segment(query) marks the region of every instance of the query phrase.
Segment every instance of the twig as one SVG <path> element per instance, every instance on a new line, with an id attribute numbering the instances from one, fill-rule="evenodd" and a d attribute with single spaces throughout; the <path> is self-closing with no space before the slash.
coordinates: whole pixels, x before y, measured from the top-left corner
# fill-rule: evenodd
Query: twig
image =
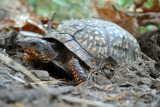
<path id="1" fill-rule="evenodd" d="M 19 34 L 23 37 L 30 37 L 39 38 L 43 38 L 43 35 L 37 33 L 26 31 L 20 31 Z"/>
<path id="2" fill-rule="evenodd" d="M 147 15 L 151 16 L 160 17 L 160 13 L 158 12 L 153 12 L 139 13 L 134 13 L 136 12 L 133 13 L 129 12 L 131 13 L 127 12 L 126 13 L 121 11 L 118 9 L 113 5 L 113 8 L 120 13 L 124 14 L 128 16 L 141 17 Z"/>
<path id="3" fill-rule="evenodd" d="M 44 84 L 56 82 L 64 80 L 65 79 L 58 79 L 58 80 L 46 81 L 34 82 L 30 84 Z"/>
<path id="4" fill-rule="evenodd" d="M 84 104 L 94 106 L 98 107 L 96 106 L 105 107 L 112 107 L 114 106 L 110 104 L 104 103 L 97 101 L 93 101 L 85 99 L 73 97 L 64 95 L 60 95 L 58 98 L 69 102 L 76 103 Z"/>
<path id="5" fill-rule="evenodd" d="M 101 60 L 100 64 L 93 70 L 90 72 L 94 73 L 92 72 L 97 72 L 103 68 L 104 59 L 102 60 Z"/>
<path id="6" fill-rule="evenodd" d="M 141 55 L 142 55 L 150 61 L 154 61 L 152 59 L 147 56 L 147 55 L 142 52 L 141 51 Z"/>
<path id="7" fill-rule="evenodd" d="M 112 101 L 117 101 L 123 98 L 128 92 L 121 92 L 115 97 L 104 97 L 105 100 Z"/>
<path id="8" fill-rule="evenodd" d="M 41 81 L 37 78 L 30 72 L 24 67 L 12 59 L 8 57 L 3 54 L 0 53 L 0 59 L 3 63 L 4 61 L 4 65 L 5 64 L 11 68 L 19 72 L 19 71 L 26 75 L 27 76 L 34 82 L 39 82 Z M 52 91 L 53 90 L 46 85 L 44 84 L 37 84 L 48 92 L 51 93 Z"/>
<path id="9" fill-rule="evenodd" d="M 56 28 L 52 25 L 52 19 L 54 19 L 56 15 L 56 12 L 54 12 L 50 19 L 50 17 L 48 22 L 48 30 L 49 32 L 55 30 Z M 52 29 L 54 29 L 52 30 Z M 53 27 L 53 28 L 52 28 Z"/>
<path id="10" fill-rule="evenodd" d="M 150 91 L 152 92 L 148 92 L 138 95 L 136 94 L 137 97 L 143 97 L 141 96 L 152 94 L 154 92 Z M 159 90 L 154 93 L 160 93 L 160 90 Z"/>
<path id="11" fill-rule="evenodd" d="M 1 72 L 0 70 L 0 74 L 3 74 L 9 76 L 9 77 L 22 83 L 27 83 L 25 81 L 20 78 L 17 77 L 12 75 L 7 71 L 6 70 L 2 70 Z"/>

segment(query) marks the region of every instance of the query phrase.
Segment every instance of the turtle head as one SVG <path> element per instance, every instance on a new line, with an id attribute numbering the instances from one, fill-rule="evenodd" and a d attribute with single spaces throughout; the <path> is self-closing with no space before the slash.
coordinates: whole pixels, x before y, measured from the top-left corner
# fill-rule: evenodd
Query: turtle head
<path id="1" fill-rule="evenodd" d="M 25 53 L 26 53 L 32 57 L 33 57 L 39 60 L 44 63 L 47 63 L 51 61 L 57 57 L 58 56 L 58 52 L 56 52 L 56 50 L 52 48 L 52 45 L 56 45 L 53 43 L 51 43 L 47 41 L 41 39 L 35 38 L 26 38 L 21 41 L 22 47 Z"/>

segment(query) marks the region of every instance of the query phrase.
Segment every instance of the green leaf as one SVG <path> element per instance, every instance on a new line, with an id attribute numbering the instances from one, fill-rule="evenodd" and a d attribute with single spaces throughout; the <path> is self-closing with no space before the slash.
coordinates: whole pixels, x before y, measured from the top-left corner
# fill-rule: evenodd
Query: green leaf
<path id="1" fill-rule="evenodd" d="M 148 7 L 152 7 L 153 5 L 153 1 L 155 0 L 149 0 L 145 2 L 145 5 Z"/>
<path id="2" fill-rule="evenodd" d="M 66 1 L 64 0 L 53 0 L 53 1 L 56 5 L 63 6 L 64 6 L 68 5 Z M 61 8 L 65 9 L 63 7 Z"/>
<path id="3" fill-rule="evenodd" d="M 120 7 L 124 7 L 125 6 L 129 3 L 133 2 L 133 0 L 118 0 L 116 6 Z"/>

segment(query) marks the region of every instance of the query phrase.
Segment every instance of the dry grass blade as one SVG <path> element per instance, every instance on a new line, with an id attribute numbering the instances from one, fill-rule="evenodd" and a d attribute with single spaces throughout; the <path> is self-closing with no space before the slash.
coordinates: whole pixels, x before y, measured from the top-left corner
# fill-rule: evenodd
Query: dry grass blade
<path id="1" fill-rule="evenodd" d="M 121 92 L 115 97 L 104 97 L 105 100 L 110 101 L 117 101 L 123 98 L 128 92 Z"/>
<path id="2" fill-rule="evenodd" d="M 31 84 L 44 84 L 56 82 L 64 80 L 65 79 L 55 79 L 57 80 L 47 81 L 34 82 Z"/>

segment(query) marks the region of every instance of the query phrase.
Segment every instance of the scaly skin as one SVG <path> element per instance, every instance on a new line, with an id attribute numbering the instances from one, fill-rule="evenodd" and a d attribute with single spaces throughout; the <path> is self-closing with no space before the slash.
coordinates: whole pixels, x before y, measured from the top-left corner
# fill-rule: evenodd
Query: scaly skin
<path id="1" fill-rule="evenodd" d="M 24 55 L 22 59 L 22 60 L 27 62 L 28 63 L 30 64 L 28 65 L 33 65 L 33 62 L 35 62 L 35 58 L 33 57 L 32 57 L 26 53 L 24 53 Z"/>
<path id="2" fill-rule="evenodd" d="M 43 63 L 47 63 L 52 61 L 54 64 L 54 60 L 56 63 L 58 62 L 62 63 L 64 65 L 64 69 L 66 66 L 66 70 L 67 70 L 71 71 L 77 84 L 79 84 L 87 80 L 87 77 L 84 71 L 79 62 L 75 57 L 71 56 L 69 56 L 70 55 L 72 55 L 68 53 L 68 55 L 65 53 L 65 55 L 66 55 L 70 57 L 64 57 L 64 54 L 62 55 L 63 54 L 58 54 L 58 52 L 55 52 L 60 50 L 55 50 L 51 48 L 51 44 L 50 44 L 46 41 L 39 39 L 35 39 L 31 38 L 29 39 L 24 39 L 24 41 L 22 41 L 22 47 L 24 51 L 25 52 L 24 57 L 23 59 L 27 62 L 32 65 L 33 64 L 35 63 L 33 62 L 39 61 Z M 60 60 L 56 60 L 59 58 L 57 57 L 61 58 Z M 58 67 L 61 64 L 57 64 Z M 63 58 L 63 60 L 65 59 L 66 61 L 62 61 Z M 65 51 L 64 49 L 63 51 Z"/>
<path id="3" fill-rule="evenodd" d="M 68 65 L 70 68 L 73 74 L 75 81 L 76 79 L 77 84 L 79 84 L 87 80 L 87 79 L 86 75 L 81 66 L 82 65 L 80 65 L 78 60 L 74 58 L 72 58 L 68 63 Z"/>

